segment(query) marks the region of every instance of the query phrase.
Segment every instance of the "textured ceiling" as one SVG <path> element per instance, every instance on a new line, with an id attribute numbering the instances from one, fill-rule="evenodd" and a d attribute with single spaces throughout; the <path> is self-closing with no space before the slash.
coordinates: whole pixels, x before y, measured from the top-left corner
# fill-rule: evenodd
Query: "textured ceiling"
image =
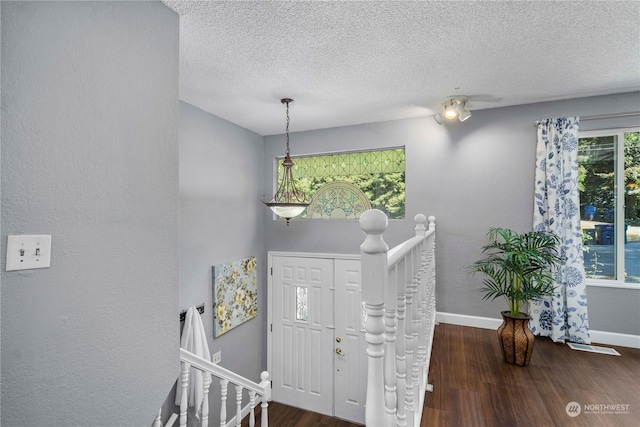
<path id="1" fill-rule="evenodd" d="M 284 108 L 279 99 L 289 97 L 295 100 L 291 107 L 291 132 L 435 114 L 441 100 L 450 95 L 468 95 L 470 110 L 640 90 L 640 1 L 581 1 L 577 2 L 525 1 L 495 2 L 430 1 L 336 2 L 175 1 L 165 0 L 165 4 L 180 14 L 180 99 L 263 136 L 284 133 Z"/>

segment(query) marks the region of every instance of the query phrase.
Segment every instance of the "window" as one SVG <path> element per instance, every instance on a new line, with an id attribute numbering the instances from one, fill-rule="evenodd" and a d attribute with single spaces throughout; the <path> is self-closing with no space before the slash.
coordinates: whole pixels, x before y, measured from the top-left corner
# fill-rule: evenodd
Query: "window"
<path id="1" fill-rule="evenodd" d="M 405 219 L 405 148 L 393 148 L 381 150 L 327 154 L 321 155 L 294 157 L 293 173 L 296 180 L 296 185 L 312 203 L 300 217 L 309 219 L 357 219 L 366 209 L 373 208 L 381 210 L 391 219 Z M 278 172 L 278 181 L 282 173 L 282 167 L 279 163 Z"/>
<path id="2" fill-rule="evenodd" d="M 605 131 L 581 132 L 579 140 L 579 184 L 582 221 L 581 225 L 584 248 L 585 267 L 587 278 L 611 280 L 640 285 L 640 131 Z"/>

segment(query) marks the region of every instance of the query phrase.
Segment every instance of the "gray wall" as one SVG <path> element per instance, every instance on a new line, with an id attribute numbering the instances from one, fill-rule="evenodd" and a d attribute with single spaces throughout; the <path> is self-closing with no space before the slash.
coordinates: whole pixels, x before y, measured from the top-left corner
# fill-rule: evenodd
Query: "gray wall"
<path id="1" fill-rule="evenodd" d="M 83 425 L 102 426 L 149 425 L 178 375 L 179 310 L 178 261 L 179 237 L 178 145 L 178 16 L 159 2 L 2 2 L 2 202 L 2 306 L 1 317 L 2 341 L 1 393 L 3 426 Z M 7 234 L 52 234 L 52 256 L 50 269 L 4 272 Z"/>
<path id="2" fill-rule="evenodd" d="M 180 103 L 180 301 L 181 310 L 205 302 L 205 312 L 202 317 L 208 337 L 211 353 L 222 351 L 222 366 L 240 374 L 253 381 L 259 382 L 261 370 L 266 369 L 266 261 L 263 248 L 262 212 L 265 208 L 259 201 L 262 189 L 263 161 L 263 137 L 205 112 L 187 103 Z M 219 337 L 213 339 L 212 266 L 252 256 L 258 256 L 258 315 Z M 215 381 L 211 391 L 211 419 L 219 419 L 219 387 Z M 235 398 L 231 398 L 227 414 L 235 413 Z M 231 386 L 229 395 L 234 396 Z"/>
<path id="3" fill-rule="evenodd" d="M 436 216 L 438 235 L 437 297 L 438 311 L 477 316 L 499 318 L 499 311 L 504 309 L 504 301 L 485 302 L 481 300 L 481 277 L 469 278 L 464 267 L 480 257 L 480 248 L 485 242 L 485 233 L 490 226 L 502 226 L 524 231 L 532 227 L 533 189 L 536 143 L 536 130 L 533 123 L 537 119 L 573 115 L 598 115 L 640 110 L 640 93 L 624 94 L 474 111 L 472 118 L 463 123 L 455 122 L 440 126 L 430 117 L 293 133 L 290 140 L 293 155 L 404 145 L 406 149 L 406 221 L 391 221 L 385 239 L 392 247 L 412 234 L 414 216 L 418 213 Z M 294 221 L 287 228 L 283 221 L 273 221 L 269 211 L 264 211 L 266 250 L 357 253 L 363 237 L 356 221 Z M 640 290 L 589 288 L 591 328 L 596 330 L 640 335 Z M 283 155 L 285 139 L 280 135 L 265 138 L 265 194 L 272 194 L 274 157 Z M 587 130 L 595 126 L 624 125 L 624 121 L 583 122 L 581 128 Z M 291 111 L 293 129 L 295 129 L 295 110 Z"/>

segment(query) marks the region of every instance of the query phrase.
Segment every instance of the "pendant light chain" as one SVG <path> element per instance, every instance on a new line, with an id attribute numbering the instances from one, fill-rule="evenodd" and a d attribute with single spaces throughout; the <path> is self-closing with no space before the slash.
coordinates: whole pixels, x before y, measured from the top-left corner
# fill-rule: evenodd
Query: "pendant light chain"
<path id="1" fill-rule="evenodd" d="M 286 149 L 285 154 L 288 156 L 290 154 L 289 141 L 289 126 L 290 122 L 289 111 L 289 102 L 291 101 L 287 101 L 286 104 Z"/>

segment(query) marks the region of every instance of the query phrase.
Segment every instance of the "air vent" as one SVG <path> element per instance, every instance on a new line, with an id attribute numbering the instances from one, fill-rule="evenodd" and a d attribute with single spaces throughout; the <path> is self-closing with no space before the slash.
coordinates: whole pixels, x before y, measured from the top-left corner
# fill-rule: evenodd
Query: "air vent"
<path id="1" fill-rule="evenodd" d="M 620 354 L 615 349 L 611 348 L 595 346 L 582 344 L 572 343 L 566 343 L 571 349 L 576 350 L 591 352 L 604 354 L 620 356 Z"/>

